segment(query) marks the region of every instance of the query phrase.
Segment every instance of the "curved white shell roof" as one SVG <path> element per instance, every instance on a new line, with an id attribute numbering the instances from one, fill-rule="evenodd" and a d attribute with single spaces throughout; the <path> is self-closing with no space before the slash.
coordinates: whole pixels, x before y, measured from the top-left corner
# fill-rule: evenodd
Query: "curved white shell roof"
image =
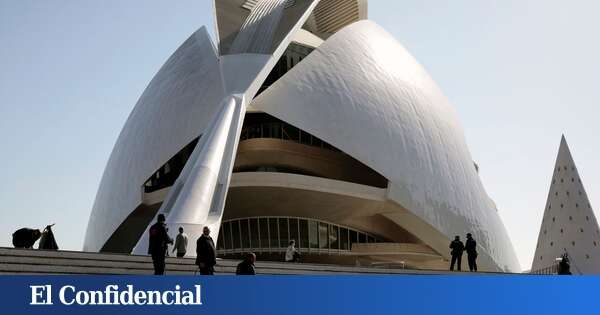
<path id="1" fill-rule="evenodd" d="M 205 28 L 201 28 L 189 37 L 167 61 L 152 80 L 138 101 L 121 132 L 105 169 L 93 207 L 85 237 L 84 251 L 99 251 L 113 232 L 142 201 L 142 187 L 147 178 L 151 175 L 181 149 L 202 133 L 216 113 L 224 93 L 223 83 L 215 49 Z"/>
<path id="2" fill-rule="evenodd" d="M 341 29 L 252 103 L 252 107 L 266 112 L 309 132 L 333 145 L 377 171 L 390 180 L 386 207 L 380 213 L 418 237 L 441 254 L 447 256 L 449 238 L 469 232 L 473 233 L 480 246 L 479 262 L 483 269 L 517 271 L 519 267 L 511 244 L 493 203 L 486 194 L 474 166 L 455 112 L 437 86 L 425 71 L 395 39 L 374 23 L 363 20 Z M 219 57 L 205 29 L 201 29 L 190 37 L 169 59 L 151 82 L 136 105 L 121 133 L 109 160 L 94 204 L 83 250 L 98 251 L 117 228 L 142 201 L 142 186 L 149 176 L 192 140 L 205 132 L 218 110 L 222 100 L 233 91 L 238 92 L 237 86 L 253 86 L 262 82 L 268 71 L 263 65 L 272 65 L 280 57 L 273 55 L 239 54 Z M 302 17 L 282 41 L 282 48 L 296 34 L 312 7 L 307 5 Z"/>
<path id="3" fill-rule="evenodd" d="M 253 102 L 252 107 L 264 111 L 311 133 L 356 158 L 389 179 L 391 183 L 388 197 L 441 233 L 437 238 L 423 227 L 411 229 L 412 224 L 398 223 L 426 241 L 442 254 L 448 254 L 448 241 L 455 235 L 463 236 L 468 232 L 472 232 L 480 247 L 480 262 L 489 268 L 516 271 L 519 267 L 513 248 L 493 203 L 488 197 L 477 174 L 455 111 L 435 83 L 418 63 L 394 38 L 373 22 L 361 21 L 348 26 L 334 35 Z M 395 218 L 392 212 L 388 217 Z"/>

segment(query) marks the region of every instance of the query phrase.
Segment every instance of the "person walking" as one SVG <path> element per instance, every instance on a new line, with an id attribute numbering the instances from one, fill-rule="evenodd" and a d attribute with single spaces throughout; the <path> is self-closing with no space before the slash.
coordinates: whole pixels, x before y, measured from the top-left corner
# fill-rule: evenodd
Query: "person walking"
<path id="1" fill-rule="evenodd" d="M 476 248 L 477 246 L 476 241 L 472 238 L 472 234 L 471 233 L 467 233 L 466 238 L 467 236 L 467 239 L 465 243 L 465 250 L 467 254 L 469 269 L 472 272 L 477 272 L 477 262 L 476 264 L 477 254 Z"/>
<path id="2" fill-rule="evenodd" d="M 165 257 L 167 252 L 168 244 L 173 244 L 173 240 L 168 234 L 165 222 L 166 220 L 164 214 L 159 214 L 157 218 L 157 222 L 149 228 L 149 247 L 148 252 L 152 257 L 155 275 L 164 275 L 165 271 Z"/>
<path id="3" fill-rule="evenodd" d="M 290 240 L 289 245 L 286 251 L 285 258 L 285 262 L 298 262 L 299 260 L 300 255 L 298 251 L 295 247 L 295 240 Z"/>
<path id="4" fill-rule="evenodd" d="M 464 249 L 464 245 L 459 236 L 455 236 L 455 240 L 450 243 L 449 248 L 451 248 L 451 254 L 452 258 L 451 261 L 450 270 L 452 271 L 454 270 L 455 262 L 457 265 L 457 271 L 461 271 L 461 266 L 462 256 Z"/>
<path id="5" fill-rule="evenodd" d="M 214 275 L 214 267 L 216 264 L 216 252 L 214 242 L 210 235 L 210 230 L 208 226 L 204 226 L 203 233 L 197 240 L 196 245 L 196 264 L 199 267 L 201 275 Z"/>
<path id="6" fill-rule="evenodd" d="M 256 256 L 255 254 L 251 252 L 246 255 L 244 260 L 237 265 L 236 271 L 236 275 L 256 275 L 255 268 L 254 264 L 256 260 Z"/>
<path id="7" fill-rule="evenodd" d="M 188 241 L 188 236 L 184 232 L 184 231 L 183 227 L 179 227 L 179 233 L 176 237 L 175 243 L 174 245 L 173 252 L 176 252 L 176 257 L 180 258 L 184 257 L 186 253 Z"/>

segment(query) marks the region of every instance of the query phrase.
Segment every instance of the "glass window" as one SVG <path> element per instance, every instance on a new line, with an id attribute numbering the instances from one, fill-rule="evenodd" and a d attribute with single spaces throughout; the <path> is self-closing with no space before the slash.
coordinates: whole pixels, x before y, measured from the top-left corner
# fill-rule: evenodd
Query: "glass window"
<path id="1" fill-rule="evenodd" d="M 275 138 L 280 139 L 281 137 L 281 124 L 279 123 L 266 123 L 268 124 L 264 124 L 263 131 L 263 137 L 266 138 Z"/>
<path id="2" fill-rule="evenodd" d="M 231 230 L 231 226 L 230 222 L 227 222 L 223 224 L 223 228 L 222 228 L 224 236 L 224 241 L 225 249 L 231 249 L 233 248 L 232 243 Z"/>
<path id="3" fill-rule="evenodd" d="M 375 243 L 375 241 L 374 237 L 373 237 L 369 235 L 368 234 L 368 238 L 367 239 L 368 243 Z"/>
<path id="4" fill-rule="evenodd" d="M 319 139 L 315 137 L 313 137 L 313 140 L 312 145 L 318 147 L 323 147 L 323 143 L 322 140 Z"/>
<path id="5" fill-rule="evenodd" d="M 223 250 L 224 248 L 223 234 L 223 230 L 222 225 L 219 231 L 219 236 L 217 242 L 217 249 L 219 250 Z"/>
<path id="6" fill-rule="evenodd" d="M 350 250 L 349 243 L 349 238 L 348 229 L 344 228 L 341 228 L 339 229 L 340 233 L 339 239 L 340 245 L 340 249 L 343 250 Z"/>
<path id="7" fill-rule="evenodd" d="M 249 129 L 245 128 L 241 131 L 240 137 L 240 141 L 248 140 L 248 130 Z"/>
<path id="8" fill-rule="evenodd" d="M 299 141 L 299 129 L 287 124 L 284 124 L 282 130 L 282 137 L 284 140 Z"/>
<path id="9" fill-rule="evenodd" d="M 237 249 L 241 248 L 241 243 L 239 221 L 232 221 L 231 223 L 232 227 L 233 241 L 233 245 L 232 247 L 233 249 Z"/>
<path id="10" fill-rule="evenodd" d="M 310 221 L 308 222 L 309 228 L 309 240 L 310 248 L 318 248 L 318 223 L 315 221 Z"/>
<path id="11" fill-rule="evenodd" d="M 240 220 L 241 231 L 242 247 L 246 249 L 250 248 L 250 237 L 248 220 L 244 219 L 246 220 Z"/>
<path id="12" fill-rule="evenodd" d="M 359 233 L 359 241 L 357 242 L 362 243 L 366 243 L 366 235 L 362 233 Z"/>
<path id="13" fill-rule="evenodd" d="M 301 131 L 300 132 L 300 143 L 307 145 L 311 145 L 311 141 L 312 135 L 309 134 L 305 132 Z"/>
<path id="14" fill-rule="evenodd" d="M 329 225 L 329 239 L 330 249 L 339 249 L 338 234 L 338 227 L 333 225 Z"/>
<path id="15" fill-rule="evenodd" d="M 256 125 L 248 127 L 247 131 L 248 133 L 248 137 L 249 139 L 260 138 L 261 136 L 261 130 L 260 125 Z"/>
<path id="16" fill-rule="evenodd" d="M 308 248 L 309 246 L 309 237 L 308 222 L 305 220 L 299 220 L 300 229 L 300 233 L 299 242 L 296 247 L 303 248 Z"/>
<path id="17" fill-rule="evenodd" d="M 358 243 L 358 233 L 356 231 L 352 230 L 350 230 L 350 246 L 355 243 Z"/>
<path id="18" fill-rule="evenodd" d="M 261 248 L 269 248 L 269 244 L 268 225 L 268 219 L 264 218 L 259 219 L 260 237 L 260 244 Z"/>
<path id="19" fill-rule="evenodd" d="M 327 249 L 328 247 L 328 225 L 324 223 L 319 223 L 318 227 L 319 233 L 319 248 L 323 249 Z"/>
<path id="20" fill-rule="evenodd" d="M 258 219 L 250 219 L 250 237 L 251 245 L 250 243 L 251 248 L 260 248 L 259 241 L 259 236 Z"/>
<path id="21" fill-rule="evenodd" d="M 288 219 L 286 218 L 280 218 L 279 221 L 280 247 L 283 248 L 287 248 L 289 242 L 288 229 Z"/>
<path id="22" fill-rule="evenodd" d="M 296 242 L 296 247 L 299 247 L 298 243 L 299 243 L 298 224 L 298 219 L 294 219 L 290 218 L 289 221 L 289 227 L 290 241 L 293 240 Z"/>
<path id="23" fill-rule="evenodd" d="M 278 226 L 277 219 L 275 218 L 269 218 L 269 229 L 270 247 L 273 248 L 277 248 L 279 244 L 278 243 Z"/>

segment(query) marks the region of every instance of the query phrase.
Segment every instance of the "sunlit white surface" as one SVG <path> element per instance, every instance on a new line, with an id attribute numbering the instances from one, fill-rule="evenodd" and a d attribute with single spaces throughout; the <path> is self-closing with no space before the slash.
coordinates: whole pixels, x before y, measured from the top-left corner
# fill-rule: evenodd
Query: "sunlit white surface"
<path id="1" fill-rule="evenodd" d="M 224 95 L 224 88 L 215 48 L 205 28 L 201 28 L 186 40 L 182 45 L 169 59 L 149 84 L 130 115 L 116 143 L 105 170 L 91 213 L 84 243 L 84 251 L 98 251 L 121 223 L 142 201 L 142 186 L 148 178 L 182 148 L 203 133 L 213 118 Z"/>
<path id="2" fill-rule="evenodd" d="M 388 34 L 372 22 L 363 21 L 352 24 L 332 36 L 251 104 L 253 108 L 262 110 L 321 138 L 379 172 L 391 181 L 385 197 L 391 202 L 382 214 L 418 237 L 442 255 L 448 256 L 448 240 L 457 234 L 473 233 L 479 243 L 481 269 L 515 271 L 519 268 L 509 239 L 494 206 L 482 186 L 465 143 L 464 137 L 455 112 L 434 82 L 408 52 Z M 271 55 L 257 54 L 237 54 L 218 57 L 205 31 L 200 31 L 190 38 L 169 60 L 153 80 L 136 106 L 115 147 L 100 187 L 86 236 L 85 250 L 99 250 L 115 229 L 140 202 L 142 185 L 150 175 L 193 138 L 206 132 L 225 96 L 236 92 L 250 100 L 289 43 L 295 38 L 317 2 L 307 10 Z M 187 194 L 184 203 L 192 202 L 214 193 L 199 191 Z M 189 218 L 206 212 L 205 208 L 177 216 Z M 233 161 L 221 161 L 223 169 Z"/>
<path id="3" fill-rule="evenodd" d="M 448 255 L 447 242 L 455 235 L 473 234 L 479 245 L 481 265 L 492 270 L 518 271 L 519 267 L 513 248 L 495 207 L 484 190 L 467 147 L 456 113 L 432 79 L 408 52 L 391 36 L 373 22 L 361 21 L 345 28 L 333 36 L 252 103 L 253 108 L 264 111 L 309 132 L 333 145 L 379 172 L 391 181 L 388 197 L 441 233 L 445 238 L 431 245 L 441 254 Z M 397 222 L 420 238 L 428 239 L 425 229 L 414 229 Z"/>

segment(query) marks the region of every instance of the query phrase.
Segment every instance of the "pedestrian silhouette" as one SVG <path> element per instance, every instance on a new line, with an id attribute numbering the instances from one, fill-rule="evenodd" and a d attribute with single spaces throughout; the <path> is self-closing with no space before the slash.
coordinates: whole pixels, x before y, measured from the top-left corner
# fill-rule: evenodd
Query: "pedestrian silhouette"
<path id="1" fill-rule="evenodd" d="M 566 253 L 562 255 L 562 258 L 560 262 L 559 261 L 558 271 L 558 275 L 572 275 L 572 273 L 570 271 L 570 262 L 567 253 Z"/>
<path id="2" fill-rule="evenodd" d="M 41 237 L 39 242 L 38 249 L 45 250 L 58 250 L 59 248 L 58 246 L 52 230 L 52 226 L 54 226 L 54 224 L 46 226 L 46 227 L 42 233 Z"/>
<path id="3" fill-rule="evenodd" d="M 196 265 L 198 265 L 201 275 L 214 275 L 214 267 L 216 264 L 216 252 L 214 242 L 210 235 L 210 231 L 209 227 L 205 226 L 203 230 L 203 234 L 197 239 L 196 246 L 196 252 L 197 256 L 196 261 Z"/>
<path id="4" fill-rule="evenodd" d="M 464 245 L 461 240 L 460 242 L 460 238 L 459 236 L 455 236 L 455 240 L 450 243 L 449 248 L 451 248 L 451 257 L 452 255 L 450 269 L 452 272 L 454 269 L 455 264 L 457 264 L 457 270 L 461 272 L 461 266 L 462 256 L 464 249 Z"/>
<path id="5" fill-rule="evenodd" d="M 466 238 L 467 236 L 467 239 L 465 243 L 465 250 L 467 254 L 469 269 L 472 272 L 477 272 L 477 266 L 476 262 L 477 256 L 476 246 L 477 248 L 476 242 L 472 237 L 472 233 L 467 233 Z"/>
<path id="6" fill-rule="evenodd" d="M 256 273 L 254 264 L 256 260 L 256 255 L 253 253 L 250 253 L 246 254 L 245 259 L 237 265 L 236 271 L 236 275 L 255 275 Z"/>
<path id="7" fill-rule="evenodd" d="M 187 251 L 188 238 L 187 234 L 184 233 L 184 231 L 183 227 L 179 227 L 179 233 L 176 237 L 175 243 L 173 247 L 173 252 L 176 252 L 177 257 L 180 258 L 184 257 Z"/>
<path id="8" fill-rule="evenodd" d="M 300 255 L 298 251 L 295 247 L 295 240 L 290 240 L 288 248 L 286 249 L 285 260 L 287 262 L 299 262 L 300 258 Z"/>
<path id="9" fill-rule="evenodd" d="M 168 244 L 173 244 L 173 239 L 169 237 L 165 223 L 166 219 L 163 214 L 159 214 L 157 218 L 157 222 L 149 228 L 149 247 L 148 252 L 152 257 L 155 275 L 164 275 L 165 271 L 165 258 L 168 248 Z"/>

